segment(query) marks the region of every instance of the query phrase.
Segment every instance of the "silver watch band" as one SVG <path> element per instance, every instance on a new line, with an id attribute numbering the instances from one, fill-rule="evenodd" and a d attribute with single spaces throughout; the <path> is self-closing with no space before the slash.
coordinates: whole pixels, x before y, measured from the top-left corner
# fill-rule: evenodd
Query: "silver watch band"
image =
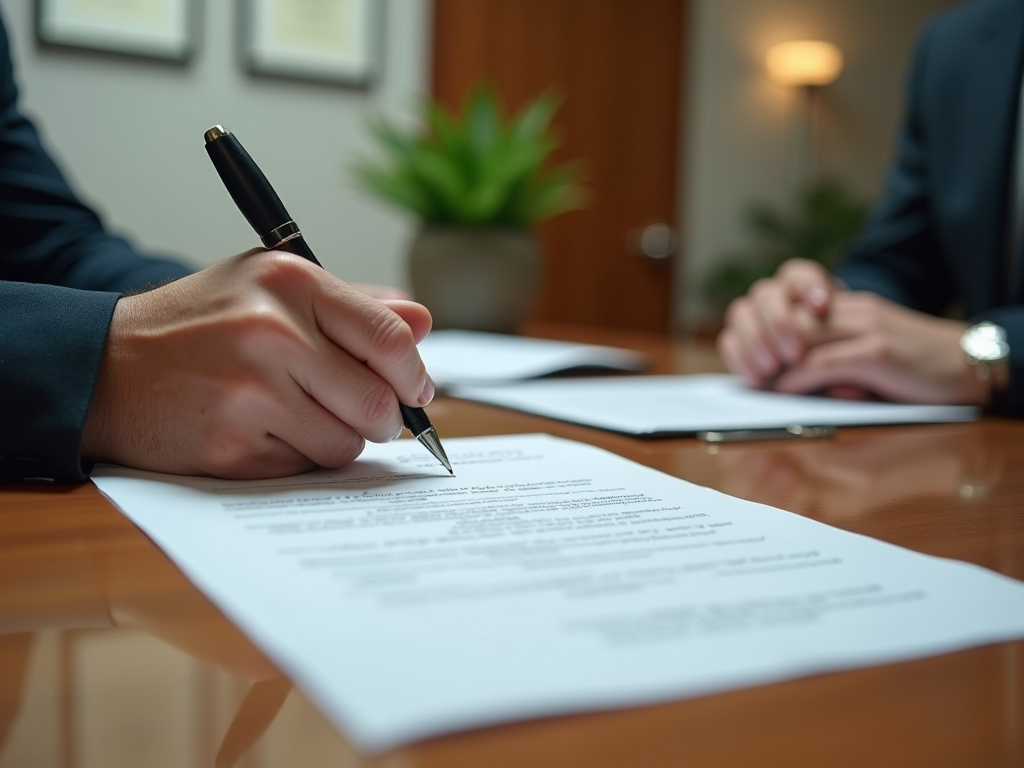
<path id="1" fill-rule="evenodd" d="M 1007 388 L 1009 381 L 1009 348 L 1005 329 L 988 321 L 984 321 L 968 328 L 961 337 L 960 345 L 981 386 L 982 392 L 982 406 L 989 407 L 992 403 L 993 399 Z"/>

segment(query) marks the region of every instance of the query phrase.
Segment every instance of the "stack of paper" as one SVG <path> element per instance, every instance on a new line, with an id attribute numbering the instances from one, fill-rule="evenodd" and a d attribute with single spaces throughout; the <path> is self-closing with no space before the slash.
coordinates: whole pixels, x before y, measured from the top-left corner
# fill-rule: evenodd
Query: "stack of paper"
<path id="1" fill-rule="evenodd" d="M 436 385 L 443 390 L 459 384 L 502 383 L 582 370 L 598 370 L 639 371 L 648 367 L 648 360 L 639 352 L 614 347 L 460 330 L 439 330 L 431 333 L 419 346 L 421 356 Z"/>
<path id="2" fill-rule="evenodd" d="M 454 396 L 626 434 L 648 437 L 684 436 L 703 431 L 717 431 L 783 428 L 794 426 L 830 426 L 971 421 L 979 417 L 979 409 L 970 406 L 912 405 L 781 394 L 750 389 L 740 378 L 722 373 L 679 376 L 605 377 L 531 381 L 483 386 L 459 385 L 449 391 Z"/>

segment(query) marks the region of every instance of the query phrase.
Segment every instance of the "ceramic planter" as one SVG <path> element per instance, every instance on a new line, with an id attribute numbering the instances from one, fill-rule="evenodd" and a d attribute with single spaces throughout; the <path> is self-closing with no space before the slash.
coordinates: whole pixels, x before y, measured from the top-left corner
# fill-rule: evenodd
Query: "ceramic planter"
<path id="1" fill-rule="evenodd" d="M 434 328 L 454 328 L 514 334 L 529 315 L 539 294 L 542 277 L 542 253 L 535 237 L 529 230 L 514 228 L 474 228 L 427 226 L 420 231 L 412 243 L 409 255 L 409 273 L 414 298 L 431 310 Z"/>

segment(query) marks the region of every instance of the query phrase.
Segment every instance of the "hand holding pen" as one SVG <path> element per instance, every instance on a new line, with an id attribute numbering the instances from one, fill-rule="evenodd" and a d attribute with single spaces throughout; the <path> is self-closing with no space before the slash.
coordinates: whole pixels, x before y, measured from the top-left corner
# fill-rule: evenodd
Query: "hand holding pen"
<path id="1" fill-rule="evenodd" d="M 265 176 L 234 136 L 219 125 L 211 128 L 205 134 L 207 152 L 233 200 L 259 236 L 265 247 L 293 253 L 318 266 L 322 266 L 306 242 L 298 226 L 288 212 Z M 413 407 L 399 399 L 398 404 L 404 424 L 428 451 L 451 473 L 452 468 L 436 432 L 422 408 L 422 397 L 415 401 L 419 404 Z"/>
<path id="2" fill-rule="evenodd" d="M 82 457 L 162 472 L 237 478 L 279 477 L 319 467 L 341 467 L 360 455 L 365 441 L 386 442 L 398 436 L 404 427 L 398 403 L 426 406 L 435 391 L 415 346 L 430 330 L 429 311 L 410 301 L 379 301 L 336 278 L 302 257 L 261 248 L 220 261 L 201 271 L 150 291 L 121 298 L 116 304 L 82 440 Z"/>

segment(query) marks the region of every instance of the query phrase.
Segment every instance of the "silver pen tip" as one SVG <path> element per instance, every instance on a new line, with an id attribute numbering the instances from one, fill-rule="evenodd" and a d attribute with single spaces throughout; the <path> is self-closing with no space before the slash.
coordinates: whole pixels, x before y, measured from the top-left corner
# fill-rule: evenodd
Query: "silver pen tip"
<path id="1" fill-rule="evenodd" d="M 454 477 L 452 466 L 434 429 L 432 426 L 415 437 L 449 472 Z"/>

